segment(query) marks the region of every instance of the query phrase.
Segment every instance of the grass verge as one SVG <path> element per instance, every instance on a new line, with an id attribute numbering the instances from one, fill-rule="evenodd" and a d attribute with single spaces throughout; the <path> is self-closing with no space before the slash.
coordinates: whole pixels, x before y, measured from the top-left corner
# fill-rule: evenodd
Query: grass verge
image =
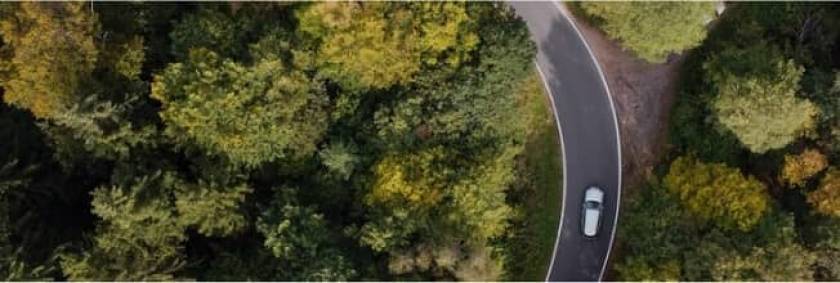
<path id="1" fill-rule="evenodd" d="M 561 210 L 563 177 L 562 160 L 559 135 L 548 96 L 544 92 L 543 84 L 535 70 L 519 90 L 523 92 L 521 105 L 527 128 L 527 135 L 518 168 L 520 179 L 514 194 L 520 215 L 514 225 L 514 229 L 510 241 L 510 256 L 507 269 L 509 279 L 520 281 L 543 281 L 552 255 Z"/>

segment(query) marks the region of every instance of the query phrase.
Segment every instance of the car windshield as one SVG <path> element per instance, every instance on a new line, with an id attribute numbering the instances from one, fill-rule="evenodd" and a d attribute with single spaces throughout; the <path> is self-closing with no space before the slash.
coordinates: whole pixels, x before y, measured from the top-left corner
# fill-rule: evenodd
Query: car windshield
<path id="1" fill-rule="evenodd" d="M 593 209 L 597 208 L 598 204 L 596 202 L 592 201 L 588 201 L 584 203 L 584 207 L 588 209 Z"/>

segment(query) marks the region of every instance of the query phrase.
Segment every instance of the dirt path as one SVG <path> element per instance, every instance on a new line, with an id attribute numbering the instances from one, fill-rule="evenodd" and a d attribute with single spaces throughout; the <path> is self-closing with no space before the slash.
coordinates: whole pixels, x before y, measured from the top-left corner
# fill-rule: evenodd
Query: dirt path
<path id="1" fill-rule="evenodd" d="M 609 39 L 598 29 L 589 25 L 580 17 L 576 17 L 576 22 L 598 60 L 605 74 L 615 105 L 618 117 L 622 146 L 623 186 L 625 192 L 632 191 L 641 184 L 659 161 L 661 154 L 665 152 L 668 120 L 675 95 L 679 68 L 683 60 L 683 56 L 673 55 L 667 63 L 659 64 L 650 64 L 622 49 L 618 42 Z"/>

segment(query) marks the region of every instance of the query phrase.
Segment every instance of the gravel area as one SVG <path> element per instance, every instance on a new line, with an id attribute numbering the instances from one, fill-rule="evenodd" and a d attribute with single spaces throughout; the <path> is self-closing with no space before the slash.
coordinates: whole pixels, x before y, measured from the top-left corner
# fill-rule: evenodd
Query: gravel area
<path id="1" fill-rule="evenodd" d="M 666 63 L 652 64 L 637 58 L 631 52 L 623 50 L 619 43 L 610 39 L 595 27 L 589 25 L 582 18 L 576 17 L 576 23 L 595 55 L 605 74 L 618 115 L 622 146 L 623 186 L 625 191 L 632 191 L 646 179 L 666 149 L 668 121 L 675 96 L 679 71 L 684 55 L 672 55 Z"/>

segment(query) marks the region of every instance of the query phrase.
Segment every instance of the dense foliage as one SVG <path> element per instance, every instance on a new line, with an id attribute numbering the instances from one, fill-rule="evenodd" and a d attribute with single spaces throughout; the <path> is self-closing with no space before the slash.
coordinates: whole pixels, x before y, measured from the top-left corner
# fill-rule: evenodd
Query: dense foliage
<path id="1" fill-rule="evenodd" d="M 706 36 L 706 23 L 715 17 L 715 2 L 650 2 L 644 1 L 606 2 L 586 1 L 579 4 L 583 11 L 598 24 L 607 35 L 620 41 L 624 47 L 632 51 L 639 57 L 648 61 L 657 63 L 665 61 L 668 55 L 698 46 Z"/>
<path id="2" fill-rule="evenodd" d="M 840 200 L 837 164 L 840 155 L 838 89 L 840 9 L 832 5 L 809 3 L 780 3 L 768 4 L 730 3 L 704 43 L 687 57 L 683 67 L 680 87 L 670 122 L 671 153 L 645 186 L 630 195 L 630 203 L 623 213 L 619 231 L 623 256 L 616 264 L 617 277 L 624 280 L 751 281 L 803 281 L 840 279 L 839 244 Z"/>
<path id="3" fill-rule="evenodd" d="M 719 163 L 707 164 L 696 160 L 692 157 L 680 157 L 672 162 L 668 173 L 663 180 L 663 184 L 682 201 L 685 209 L 693 213 L 699 218 L 716 222 L 720 227 L 730 229 L 735 228 L 747 231 L 757 224 L 769 207 L 764 185 L 754 178 L 743 176 L 738 170 Z"/>
<path id="4" fill-rule="evenodd" d="M 516 168 L 526 133 L 519 88 L 529 77 L 535 50 L 524 24 L 503 4 L 451 2 L 405 3 L 396 2 L 238 3 L 161 5 L 145 3 L 53 3 L 0 3 L 0 117 L 0 279 L 138 280 L 352 280 L 427 279 L 495 280 L 510 275 L 505 263 L 511 253 L 507 235 L 514 232 L 517 199 L 510 197 L 518 176 Z"/>
<path id="5" fill-rule="evenodd" d="M 761 43 L 742 49 L 733 47 L 729 47 L 711 56 L 704 65 L 711 84 L 717 89 L 712 104 L 713 111 L 722 127 L 730 131 L 750 150 L 757 153 L 763 153 L 769 150 L 781 148 L 802 135 L 804 131 L 812 129 L 818 111 L 815 105 L 808 100 L 796 97 L 799 87 L 799 81 L 804 71 L 791 60 L 785 60 L 779 52 Z"/>

